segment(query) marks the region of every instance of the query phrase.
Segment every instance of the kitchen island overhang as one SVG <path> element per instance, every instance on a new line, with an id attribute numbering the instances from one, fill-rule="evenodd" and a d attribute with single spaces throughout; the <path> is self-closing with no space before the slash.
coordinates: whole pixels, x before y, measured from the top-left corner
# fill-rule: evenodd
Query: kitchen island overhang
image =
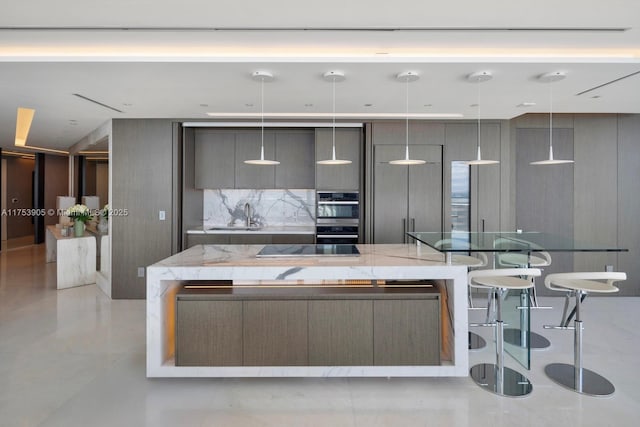
<path id="1" fill-rule="evenodd" d="M 466 266 L 445 264 L 442 254 L 424 246 L 391 244 L 387 245 L 357 245 L 361 255 L 356 257 L 255 258 L 264 245 L 196 246 L 152 265 L 147 268 L 147 377 L 403 377 L 468 376 L 468 331 Z M 439 365 L 329 366 L 176 366 L 175 356 L 176 296 L 187 284 L 211 282 L 254 283 L 257 288 L 283 282 L 289 290 L 308 283 L 328 283 L 334 281 L 364 282 L 389 281 L 417 281 L 425 279 L 439 281 L 444 285 L 452 336 L 449 360 L 442 361 Z"/>

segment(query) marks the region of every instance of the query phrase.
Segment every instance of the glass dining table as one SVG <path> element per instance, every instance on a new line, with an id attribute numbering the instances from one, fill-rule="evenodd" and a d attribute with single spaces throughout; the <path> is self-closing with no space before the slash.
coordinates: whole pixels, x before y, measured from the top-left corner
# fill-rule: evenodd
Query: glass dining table
<path id="1" fill-rule="evenodd" d="M 533 252 L 624 252 L 629 250 L 612 245 L 579 240 L 541 232 L 468 232 L 452 231 L 450 232 L 407 232 L 408 236 L 414 239 L 419 244 L 423 243 L 445 254 L 445 262 L 451 263 L 453 255 L 468 254 L 475 252 L 493 253 L 493 268 L 497 265 L 496 259 L 499 254 L 510 253 L 518 253 L 529 258 Z M 520 339 L 515 342 L 505 342 L 504 350 L 513 357 L 526 368 L 530 369 L 530 304 L 529 289 L 519 291 L 511 291 L 507 294 L 502 306 L 503 318 L 505 322 L 515 328 Z"/>

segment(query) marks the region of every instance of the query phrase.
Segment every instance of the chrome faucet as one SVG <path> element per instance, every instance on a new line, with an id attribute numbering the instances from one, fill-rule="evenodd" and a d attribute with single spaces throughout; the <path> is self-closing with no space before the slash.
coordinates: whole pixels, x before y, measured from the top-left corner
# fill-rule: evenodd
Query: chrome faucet
<path id="1" fill-rule="evenodd" d="M 251 227 L 251 206 L 249 202 L 246 202 L 244 206 L 244 211 L 246 218 L 246 227 Z"/>

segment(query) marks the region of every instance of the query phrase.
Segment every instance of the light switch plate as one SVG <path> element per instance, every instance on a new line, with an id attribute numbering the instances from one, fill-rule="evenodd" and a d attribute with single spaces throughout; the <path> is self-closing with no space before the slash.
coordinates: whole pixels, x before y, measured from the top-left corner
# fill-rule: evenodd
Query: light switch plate
<path id="1" fill-rule="evenodd" d="M 166 212 L 164 210 L 160 210 L 162 211 L 159 211 L 159 220 L 163 221 L 166 220 Z"/>
<path id="2" fill-rule="evenodd" d="M 138 267 L 137 272 L 137 276 L 141 278 L 144 278 L 145 276 L 145 268 L 143 267 Z"/>

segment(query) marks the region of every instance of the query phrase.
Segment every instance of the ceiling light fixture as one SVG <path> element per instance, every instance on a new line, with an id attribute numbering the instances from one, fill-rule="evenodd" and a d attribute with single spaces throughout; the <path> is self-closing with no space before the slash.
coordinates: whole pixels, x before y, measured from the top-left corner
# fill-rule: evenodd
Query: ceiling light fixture
<path id="1" fill-rule="evenodd" d="M 335 122 L 335 83 L 344 81 L 345 77 L 343 72 L 339 71 L 329 71 L 324 73 L 323 77 L 326 81 L 330 81 L 332 84 L 332 111 L 333 115 L 332 130 L 332 155 L 331 159 L 317 161 L 317 164 L 324 165 L 342 165 L 351 164 L 352 160 L 338 159 L 336 157 L 335 130 L 336 129 Z"/>
<path id="2" fill-rule="evenodd" d="M 19 107 L 17 110 L 16 129 L 14 146 L 25 146 L 35 112 L 35 110 L 27 108 Z"/>
<path id="3" fill-rule="evenodd" d="M 481 135 L 480 116 L 481 118 L 480 110 L 481 106 L 480 85 L 478 85 L 477 96 L 477 158 L 466 163 L 469 165 L 493 165 L 501 163 L 497 160 L 483 160 L 481 156 Z M 492 79 L 492 74 L 488 71 L 481 71 L 470 74 L 466 79 L 470 82 L 479 84 L 488 81 Z"/>
<path id="4" fill-rule="evenodd" d="M 246 160 L 244 162 L 245 164 L 260 165 L 277 165 L 281 162 L 274 160 L 266 160 L 264 157 L 264 83 L 273 81 L 274 77 L 270 72 L 264 71 L 256 71 L 252 73 L 252 79 L 260 81 L 261 87 L 261 150 L 260 159 Z"/>
<path id="5" fill-rule="evenodd" d="M 568 160 L 554 159 L 553 152 L 553 123 L 552 119 L 553 111 L 553 90 L 550 84 L 550 101 L 549 124 L 549 158 L 545 160 L 530 162 L 531 165 L 545 165 L 568 164 L 574 163 L 574 160 Z M 546 73 L 538 77 L 540 82 L 547 83 L 551 83 L 562 80 L 566 77 L 566 73 L 561 71 L 554 72 Z"/>
<path id="6" fill-rule="evenodd" d="M 419 79 L 418 73 L 412 71 L 408 71 L 397 74 L 396 79 L 401 82 L 405 82 L 405 91 L 406 131 L 405 136 L 406 140 L 405 155 L 405 159 L 393 160 L 388 163 L 394 165 L 416 165 L 425 164 L 426 160 L 410 159 L 409 154 L 409 83 Z"/>

